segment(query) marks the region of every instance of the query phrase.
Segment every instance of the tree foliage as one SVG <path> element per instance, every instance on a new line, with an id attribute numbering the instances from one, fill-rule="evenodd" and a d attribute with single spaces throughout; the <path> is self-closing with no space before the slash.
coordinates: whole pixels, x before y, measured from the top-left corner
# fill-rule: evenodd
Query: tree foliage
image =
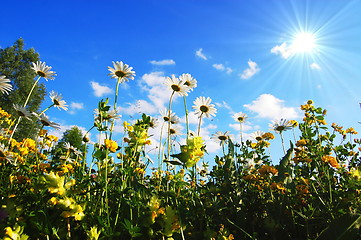
<path id="1" fill-rule="evenodd" d="M 80 151 L 84 151 L 85 145 L 82 140 L 83 138 L 83 134 L 81 130 L 78 127 L 74 126 L 72 128 L 67 130 L 64 132 L 62 137 L 59 141 L 57 145 L 54 149 L 55 154 L 58 155 L 58 154 L 62 154 L 65 148 L 65 143 L 68 143 L 73 147 L 79 150 Z"/>
<path id="2" fill-rule="evenodd" d="M 21 38 L 14 43 L 14 45 L 0 50 L 0 74 L 11 80 L 11 83 L 14 89 L 8 95 L 4 94 L 0 95 L 0 107 L 14 116 L 18 116 L 12 104 L 18 104 L 23 105 L 35 81 L 36 73 L 31 69 L 32 65 L 31 63 L 39 60 L 39 54 L 32 48 L 28 49 L 24 49 L 24 40 Z M 41 125 L 34 119 L 31 121 L 27 119 L 23 118 L 22 123 L 18 128 L 14 135 L 15 140 L 30 137 L 34 137 Z M 26 107 L 29 112 L 37 112 L 43 102 L 46 90 L 44 84 L 37 84 Z"/>

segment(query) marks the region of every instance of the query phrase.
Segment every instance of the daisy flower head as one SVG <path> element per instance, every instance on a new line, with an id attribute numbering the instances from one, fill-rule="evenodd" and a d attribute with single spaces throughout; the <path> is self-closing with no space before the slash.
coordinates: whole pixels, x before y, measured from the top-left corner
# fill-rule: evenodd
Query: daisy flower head
<path id="1" fill-rule="evenodd" d="M 179 128 L 175 126 L 172 126 L 169 130 L 169 134 L 172 135 L 176 136 L 181 135 L 182 135 L 182 134 Z"/>
<path id="2" fill-rule="evenodd" d="M 41 116 L 38 116 L 41 123 L 45 126 L 47 126 L 52 127 L 56 129 L 60 129 L 60 125 L 54 122 L 50 121 L 48 116 L 47 115 L 43 113 Z"/>
<path id="3" fill-rule="evenodd" d="M 108 66 L 108 70 L 111 72 L 107 75 L 111 76 L 111 78 L 115 78 L 119 80 L 121 84 L 127 81 L 132 80 L 134 79 L 135 73 L 136 72 L 132 71 L 133 68 L 126 64 L 125 65 L 122 61 L 118 61 L 114 62 L 113 60 L 113 67 L 115 68 L 109 67 Z"/>
<path id="4" fill-rule="evenodd" d="M 56 91 L 51 91 L 50 93 L 50 97 L 55 107 L 59 108 L 57 109 L 62 109 L 66 111 L 68 110 L 68 106 L 64 100 L 62 100 L 62 95 L 55 92 Z"/>
<path id="5" fill-rule="evenodd" d="M 248 116 L 247 114 L 240 112 L 236 113 L 233 115 L 233 118 L 236 122 L 243 123 L 247 120 Z"/>
<path id="6" fill-rule="evenodd" d="M 211 140 L 212 139 L 216 142 L 221 144 L 221 145 L 225 143 L 228 139 L 230 139 L 229 131 L 224 132 L 218 131 L 216 133 L 212 134 Z"/>
<path id="7" fill-rule="evenodd" d="M 215 116 L 217 111 L 218 110 L 214 107 L 215 105 L 210 103 L 212 101 L 210 97 L 204 98 L 206 97 L 200 96 L 202 97 L 197 97 L 195 101 L 193 102 L 194 104 L 195 105 L 191 108 L 195 109 L 195 114 L 199 114 L 199 118 L 204 114 L 207 118 L 211 116 Z"/>
<path id="8" fill-rule="evenodd" d="M 179 80 L 183 82 L 183 84 L 187 86 L 192 90 L 196 87 L 197 87 L 197 80 L 190 75 L 192 74 L 186 73 L 185 73 L 180 76 L 179 75 Z"/>
<path id="9" fill-rule="evenodd" d="M 285 119 L 282 119 L 278 121 L 271 121 L 273 122 L 268 125 L 272 128 L 270 129 L 274 131 L 277 133 L 282 133 L 282 132 L 293 128 L 293 126 L 291 122 Z"/>
<path id="10" fill-rule="evenodd" d="M 257 131 L 252 133 L 250 136 L 257 141 L 262 141 L 264 137 L 263 137 L 265 133 L 265 132 L 258 130 Z"/>
<path id="11" fill-rule="evenodd" d="M 182 96 L 187 96 L 189 91 L 190 91 L 190 87 L 186 85 L 185 85 L 183 81 L 177 78 L 173 75 L 171 77 L 167 77 L 166 80 L 167 80 L 165 84 L 169 87 L 170 90 Z"/>
<path id="12" fill-rule="evenodd" d="M 149 127 L 152 128 L 156 128 L 158 125 L 158 119 L 151 117 L 150 118 Z"/>
<path id="13" fill-rule="evenodd" d="M 0 76 L 0 92 L 3 94 L 8 94 L 12 89 L 12 85 L 10 84 L 10 80 L 8 79 L 4 76 Z"/>
<path id="14" fill-rule="evenodd" d="M 32 69 L 35 71 L 38 76 L 42 77 L 46 80 L 51 79 L 49 80 L 54 80 L 56 75 L 57 74 L 53 71 L 51 71 L 52 67 L 48 66 L 47 66 L 45 62 L 37 61 L 35 64 L 33 61 L 32 65 L 33 65 Z"/>
<path id="15" fill-rule="evenodd" d="M 162 115 L 162 119 L 166 122 L 170 122 L 171 124 L 175 124 L 179 122 L 179 119 L 172 110 L 168 111 L 168 109 L 163 109 L 165 110 L 161 110 L 160 113 Z"/>
<path id="16" fill-rule="evenodd" d="M 18 104 L 13 104 L 14 109 L 15 109 L 19 116 L 24 117 L 29 120 L 31 120 L 31 118 L 30 118 L 32 115 L 26 108 Z"/>

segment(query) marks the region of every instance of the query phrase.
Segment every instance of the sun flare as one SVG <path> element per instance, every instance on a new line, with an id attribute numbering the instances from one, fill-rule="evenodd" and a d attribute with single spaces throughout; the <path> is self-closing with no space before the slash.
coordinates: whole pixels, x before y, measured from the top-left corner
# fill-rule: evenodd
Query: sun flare
<path id="1" fill-rule="evenodd" d="M 314 51 L 316 47 L 316 39 L 314 34 L 307 32 L 303 32 L 296 34 L 293 40 L 292 45 L 291 47 L 294 53 L 310 53 Z"/>

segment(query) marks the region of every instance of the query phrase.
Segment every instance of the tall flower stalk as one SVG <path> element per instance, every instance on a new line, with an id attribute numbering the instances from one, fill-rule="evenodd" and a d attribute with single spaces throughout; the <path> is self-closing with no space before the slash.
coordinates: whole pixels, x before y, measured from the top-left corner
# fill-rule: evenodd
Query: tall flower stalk
<path id="1" fill-rule="evenodd" d="M 51 71 L 52 67 L 48 66 L 47 66 L 45 62 L 37 61 L 36 63 L 32 62 L 33 67 L 32 68 L 38 76 L 33 85 L 23 105 L 23 106 L 25 109 L 29 101 L 33 91 L 41 78 L 43 78 L 47 81 L 48 79 L 53 80 L 55 79 L 56 73 L 53 71 Z M 19 116 L 16 124 L 10 137 L 10 141 L 11 140 L 22 118 L 22 116 Z"/>
<path id="2" fill-rule="evenodd" d="M 211 104 L 212 99 L 208 97 L 206 98 L 202 96 L 201 97 L 197 97 L 195 101 L 193 102 L 194 104 L 192 108 L 195 109 L 195 114 L 198 115 L 199 115 L 199 119 L 198 132 L 197 130 L 198 136 L 200 136 L 200 132 L 202 119 L 203 115 L 208 118 L 208 117 L 215 116 L 217 111 L 214 104 Z"/>

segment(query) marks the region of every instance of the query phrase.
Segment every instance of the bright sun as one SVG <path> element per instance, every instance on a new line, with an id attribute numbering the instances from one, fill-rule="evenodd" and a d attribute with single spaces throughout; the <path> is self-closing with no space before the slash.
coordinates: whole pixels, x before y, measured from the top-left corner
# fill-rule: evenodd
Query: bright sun
<path id="1" fill-rule="evenodd" d="M 316 40 L 314 34 L 307 32 L 303 32 L 296 34 L 293 40 L 292 45 L 291 47 L 294 53 L 310 53 L 315 50 L 316 44 Z"/>

